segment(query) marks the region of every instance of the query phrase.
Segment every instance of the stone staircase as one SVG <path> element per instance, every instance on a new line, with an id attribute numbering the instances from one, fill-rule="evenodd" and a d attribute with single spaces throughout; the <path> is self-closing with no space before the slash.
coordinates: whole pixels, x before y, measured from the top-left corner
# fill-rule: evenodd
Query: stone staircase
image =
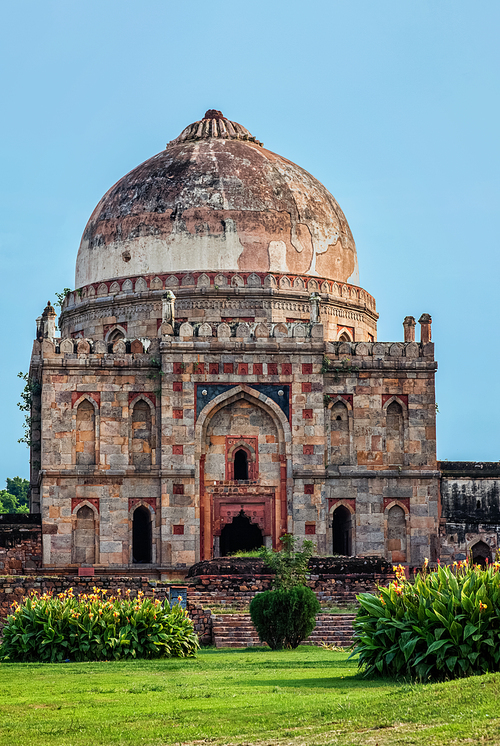
<path id="1" fill-rule="evenodd" d="M 214 614 L 212 618 L 213 628 L 213 642 L 217 648 L 262 646 L 262 645 L 248 613 Z M 346 647 L 351 644 L 353 631 L 351 626 L 356 615 L 350 614 L 318 614 L 315 630 L 304 644 L 317 645 L 325 644 Z"/>

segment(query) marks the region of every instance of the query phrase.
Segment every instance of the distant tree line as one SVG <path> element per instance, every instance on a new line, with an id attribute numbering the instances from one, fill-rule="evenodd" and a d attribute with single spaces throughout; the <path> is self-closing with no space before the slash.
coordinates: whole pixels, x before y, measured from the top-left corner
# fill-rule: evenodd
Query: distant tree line
<path id="1" fill-rule="evenodd" d="M 18 477 L 6 478 L 6 489 L 0 491 L 0 514 L 13 513 L 18 513 L 25 514 L 29 513 L 29 480 Z"/>

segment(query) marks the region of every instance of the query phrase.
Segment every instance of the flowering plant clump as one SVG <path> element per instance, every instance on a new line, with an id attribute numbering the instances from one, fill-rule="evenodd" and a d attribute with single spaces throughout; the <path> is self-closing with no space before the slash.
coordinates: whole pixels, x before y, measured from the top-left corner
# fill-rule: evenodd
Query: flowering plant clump
<path id="1" fill-rule="evenodd" d="M 0 647 L 0 660 L 45 662 L 103 660 L 130 658 L 189 657 L 194 655 L 199 646 L 198 638 L 186 611 L 178 604 L 170 606 L 167 601 L 147 598 L 140 590 L 136 598 L 132 598 L 129 590 L 124 595 L 106 597 L 107 591 L 94 587 L 92 594 L 74 595 L 72 589 L 58 595 L 33 593 L 20 603 L 13 602 L 13 614 L 8 617 Z"/>
<path id="2" fill-rule="evenodd" d="M 500 563 L 496 562 L 484 568 L 465 561 L 448 566 L 440 566 L 434 571 L 428 571 L 426 559 L 422 573 L 418 574 L 413 582 L 407 580 L 403 566 L 395 567 L 396 579 L 386 588 L 379 587 L 377 596 L 366 593 L 358 595 L 360 606 L 354 625 L 353 656 L 357 654 L 359 666 L 368 675 L 408 676 L 414 679 L 425 680 L 451 678 L 500 670 Z"/>

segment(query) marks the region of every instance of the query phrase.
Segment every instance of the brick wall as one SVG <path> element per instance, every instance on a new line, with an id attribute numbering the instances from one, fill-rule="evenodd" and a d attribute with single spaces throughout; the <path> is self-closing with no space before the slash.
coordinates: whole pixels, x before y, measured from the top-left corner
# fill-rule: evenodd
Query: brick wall
<path id="1" fill-rule="evenodd" d="M 41 567 L 42 559 L 41 526 L 40 515 L 0 514 L 0 575 L 18 575 L 33 571 Z"/>

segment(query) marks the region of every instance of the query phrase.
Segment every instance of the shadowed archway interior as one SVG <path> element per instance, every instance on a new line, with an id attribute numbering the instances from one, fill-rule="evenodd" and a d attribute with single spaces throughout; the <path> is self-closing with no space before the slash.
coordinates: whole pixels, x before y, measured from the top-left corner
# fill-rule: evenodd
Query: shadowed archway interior
<path id="1" fill-rule="evenodd" d="M 491 549 L 484 541 L 480 541 L 471 547 L 472 561 L 474 564 L 478 564 L 484 567 L 491 562 Z"/>
<path id="2" fill-rule="evenodd" d="M 333 554 L 337 554 L 349 557 L 352 553 L 352 521 L 350 512 L 345 506 L 341 505 L 333 512 Z"/>
<path id="3" fill-rule="evenodd" d="M 227 556 L 235 553 L 239 551 L 248 551 L 259 548 L 263 545 L 263 539 L 262 532 L 258 525 L 251 523 L 250 519 L 245 514 L 242 509 L 239 514 L 233 518 L 233 521 L 222 528 L 220 539 L 220 552 L 221 556 Z"/>
<path id="4" fill-rule="evenodd" d="M 133 562 L 136 564 L 151 563 L 152 559 L 152 535 L 150 514 L 147 508 L 140 506 L 134 511 L 133 518 Z"/>
<path id="5" fill-rule="evenodd" d="M 248 454 L 243 449 L 239 449 L 235 454 L 234 459 L 234 480 L 248 480 Z"/>

